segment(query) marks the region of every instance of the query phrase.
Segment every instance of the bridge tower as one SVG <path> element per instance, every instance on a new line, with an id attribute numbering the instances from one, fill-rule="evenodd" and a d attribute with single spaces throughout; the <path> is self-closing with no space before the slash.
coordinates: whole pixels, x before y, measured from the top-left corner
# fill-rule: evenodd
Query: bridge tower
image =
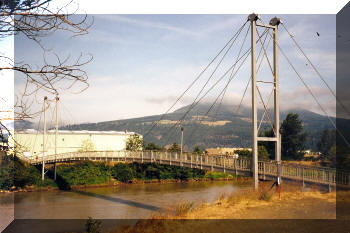
<path id="1" fill-rule="evenodd" d="M 253 143 L 252 148 L 252 165 L 251 167 L 253 175 L 255 189 L 258 189 L 258 141 L 271 141 L 275 142 L 275 158 L 277 166 L 277 183 L 279 186 L 281 179 L 281 138 L 279 130 L 280 126 L 279 99 L 278 67 L 278 45 L 277 41 L 278 37 L 278 26 L 281 22 L 280 19 L 275 17 L 271 19 L 269 25 L 262 24 L 256 22 L 259 18 L 258 14 L 253 13 L 248 16 L 248 20 L 250 21 L 251 25 L 251 72 L 252 94 L 252 140 Z M 256 47 L 257 39 L 256 35 L 257 31 L 257 26 L 267 28 L 268 30 L 273 29 L 273 82 L 270 82 L 273 84 L 274 100 L 274 123 L 273 125 L 274 137 L 258 137 L 257 105 L 257 70 L 256 66 L 257 62 L 256 57 Z M 270 34 L 270 31 L 266 32 Z"/>

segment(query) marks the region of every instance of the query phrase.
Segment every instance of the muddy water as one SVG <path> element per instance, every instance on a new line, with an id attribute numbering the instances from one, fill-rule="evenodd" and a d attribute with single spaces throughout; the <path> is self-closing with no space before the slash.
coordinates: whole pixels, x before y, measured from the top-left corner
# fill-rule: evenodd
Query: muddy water
<path id="1" fill-rule="evenodd" d="M 229 181 L 217 181 L 213 182 L 202 182 L 180 183 L 158 184 L 137 184 L 100 188 L 92 188 L 75 191 L 62 191 L 15 193 L 15 219 L 85 219 L 89 217 L 100 219 L 133 219 L 146 218 L 153 214 L 170 207 L 184 200 L 191 201 L 197 204 L 203 201 L 211 202 L 223 193 L 238 192 L 243 186 L 240 187 Z"/>

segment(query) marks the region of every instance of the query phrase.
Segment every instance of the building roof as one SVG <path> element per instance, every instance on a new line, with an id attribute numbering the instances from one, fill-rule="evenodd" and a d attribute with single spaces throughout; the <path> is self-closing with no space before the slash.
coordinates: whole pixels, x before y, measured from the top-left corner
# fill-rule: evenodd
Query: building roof
<path id="1" fill-rule="evenodd" d="M 107 135 L 133 135 L 138 133 L 126 131 L 96 131 L 82 130 L 76 131 L 78 130 L 58 130 L 58 134 L 95 134 L 102 135 L 100 134 Z M 39 133 L 40 134 L 44 132 L 42 131 L 38 131 L 34 129 L 25 129 L 27 130 L 23 130 L 15 131 L 15 134 L 35 134 Z M 53 134 L 57 131 L 53 130 L 47 130 L 47 133 L 49 134 Z"/>

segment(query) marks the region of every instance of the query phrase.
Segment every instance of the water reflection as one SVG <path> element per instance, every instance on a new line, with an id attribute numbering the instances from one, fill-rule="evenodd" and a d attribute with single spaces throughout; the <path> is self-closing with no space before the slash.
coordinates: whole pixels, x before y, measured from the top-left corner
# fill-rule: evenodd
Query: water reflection
<path id="1" fill-rule="evenodd" d="M 146 218 L 157 212 L 170 207 L 183 200 L 192 201 L 198 204 L 204 201 L 211 202 L 223 193 L 230 193 L 241 189 L 230 181 L 217 181 L 215 182 L 197 182 L 183 183 L 155 184 L 136 184 L 99 188 L 92 188 L 74 191 L 54 191 L 46 192 L 16 193 L 15 198 L 15 215 L 16 219 L 85 219 L 90 216 L 94 218 L 105 219 L 125 219 Z"/>

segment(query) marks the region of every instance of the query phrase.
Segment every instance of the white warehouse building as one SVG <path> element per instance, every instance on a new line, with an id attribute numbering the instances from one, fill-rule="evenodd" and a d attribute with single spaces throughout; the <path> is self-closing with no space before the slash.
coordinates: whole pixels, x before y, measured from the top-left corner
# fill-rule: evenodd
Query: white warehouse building
<path id="1" fill-rule="evenodd" d="M 88 131 L 84 130 L 80 131 L 60 130 L 59 129 L 57 137 L 57 154 L 69 152 L 73 152 L 85 150 L 86 145 L 96 151 L 117 151 L 126 149 L 126 142 L 128 138 L 136 133 L 132 132 L 114 131 Z M 16 142 L 18 145 L 18 151 L 22 151 L 24 156 L 42 156 L 43 152 L 43 132 L 31 129 L 20 131 L 15 131 L 15 138 Z M 48 130 L 46 134 L 45 150 L 47 155 L 51 155 L 55 154 L 55 130 Z M 142 139 L 142 135 L 138 136 Z"/>

